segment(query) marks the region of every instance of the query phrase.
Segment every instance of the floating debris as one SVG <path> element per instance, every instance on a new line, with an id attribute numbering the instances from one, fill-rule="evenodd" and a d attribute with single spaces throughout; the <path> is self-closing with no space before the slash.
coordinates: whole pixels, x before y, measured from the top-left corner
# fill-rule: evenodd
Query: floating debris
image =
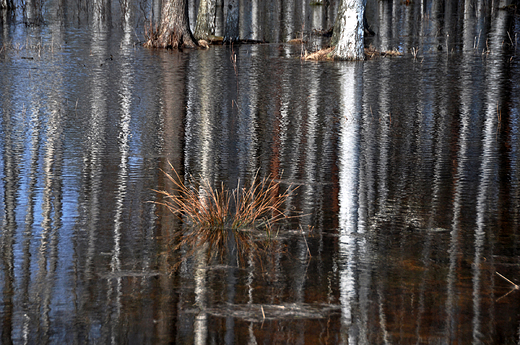
<path id="1" fill-rule="evenodd" d="M 261 322 L 265 320 L 294 319 L 320 319 L 328 317 L 332 313 L 340 310 L 341 305 L 325 304 L 290 303 L 290 304 L 273 305 L 265 304 L 229 304 L 221 305 L 203 310 L 212 316 L 221 317 L 232 317 L 250 322 Z"/>

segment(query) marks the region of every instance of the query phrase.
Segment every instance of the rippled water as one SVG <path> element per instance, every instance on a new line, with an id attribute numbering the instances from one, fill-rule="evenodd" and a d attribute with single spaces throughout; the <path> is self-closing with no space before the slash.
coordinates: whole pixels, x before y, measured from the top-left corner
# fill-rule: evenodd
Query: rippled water
<path id="1" fill-rule="evenodd" d="M 462 2 L 456 7 L 433 1 L 407 6 L 403 3 L 379 2 L 367 12 L 378 35 L 368 41 L 381 50 L 397 48 L 405 54 L 399 57 L 381 57 L 358 63 L 300 61 L 301 46 L 282 43 L 305 22 L 306 31 L 333 23 L 325 8 L 304 7 L 293 12 L 279 4 L 261 13 L 286 13 L 273 44 L 220 46 L 198 51 L 158 51 L 141 48 L 139 31 L 130 25 L 96 25 L 95 18 L 88 25 L 50 20 L 43 26 L 30 27 L 3 21 L 0 57 L 0 192 L 1 198 L 0 323 L 1 343 L 344 343 L 516 343 L 520 339 L 519 294 L 513 284 L 519 283 L 519 149 L 520 70 L 517 54 L 519 18 L 514 12 L 494 9 L 486 2 Z M 277 251 L 260 262 L 249 256 L 239 268 L 233 260 L 211 264 L 200 254 L 172 269 L 179 254 L 169 251 L 172 232 L 181 224 L 157 204 L 154 190 L 168 187 L 163 172 L 171 163 L 180 173 L 234 188 L 239 180 L 248 181 L 257 173 L 280 181 L 283 187 L 299 187 L 285 205 L 288 212 L 305 214 L 281 228 Z M 259 25 L 256 39 L 268 29 Z"/>

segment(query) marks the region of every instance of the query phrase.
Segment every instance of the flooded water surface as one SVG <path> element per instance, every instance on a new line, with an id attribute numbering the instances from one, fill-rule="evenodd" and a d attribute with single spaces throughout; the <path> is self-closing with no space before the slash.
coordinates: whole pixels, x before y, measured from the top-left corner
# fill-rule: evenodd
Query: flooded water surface
<path id="1" fill-rule="evenodd" d="M 142 48 L 145 24 L 159 4 L 143 2 L 131 5 L 107 2 L 107 12 L 87 10 L 75 2 L 45 3 L 41 25 L 29 24 L 32 14 L 3 15 L 0 42 L 0 344 L 114 343 L 149 344 L 299 344 L 516 343 L 520 342 L 520 178 L 520 69 L 518 55 L 520 19 L 514 4 L 474 1 L 370 2 L 367 6 L 367 18 L 376 34 L 365 41 L 380 51 L 397 50 L 402 56 L 381 56 L 360 62 L 307 62 L 299 59 L 303 49 L 314 50 L 327 39 L 317 33 L 333 26 L 337 2 L 312 7 L 308 1 L 241 1 L 241 36 L 267 43 L 226 46 L 214 45 L 208 50 L 163 51 Z M 162 206 L 156 190 L 171 188 L 162 170 L 170 171 L 170 163 L 188 184 L 193 179 L 232 189 L 261 175 L 279 182 L 282 190 L 296 189 L 284 203 L 284 211 L 296 217 L 277 228 L 277 237 L 270 254 L 259 257 L 252 251 L 240 259 L 208 260 L 203 250 L 176 266 L 185 249 L 173 250 L 175 232 L 185 225 Z M 285 43 L 303 33 L 307 43 L 303 46 Z"/>

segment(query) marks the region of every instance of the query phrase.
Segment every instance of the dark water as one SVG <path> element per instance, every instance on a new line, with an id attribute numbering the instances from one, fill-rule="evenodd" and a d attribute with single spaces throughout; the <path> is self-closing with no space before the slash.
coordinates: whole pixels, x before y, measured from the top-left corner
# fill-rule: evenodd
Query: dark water
<path id="1" fill-rule="evenodd" d="M 46 3 L 45 25 L 24 26 L 22 17 L 3 17 L 0 58 L 0 217 L 0 325 L 1 343 L 120 343 L 239 344 L 310 343 L 349 344 L 414 343 L 518 343 L 520 339 L 520 293 L 513 286 L 520 283 L 520 134 L 520 68 L 517 52 L 520 18 L 514 11 L 498 10 L 499 4 L 483 1 L 369 2 L 367 16 L 377 35 L 368 41 L 380 50 L 399 49 L 404 56 L 356 62 L 300 62 L 301 46 L 282 43 L 304 29 L 306 33 L 331 26 L 335 5 L 313 7 L 296 2 L 250 2 L 256 9 L 243 14 L 242 35 L 270 41 L 262 45 L 214 46 L 208 51 L 158 51 L 141 48 L 142 24 L 150 13 L 131 6 L 122 14 L 118 2 L 105 11 L 89 12 L 76 3 Z M 261 262 L 248 256 L 242 267 L 208 263 L 198 254 L 173 271 L 171 263 L 180 255 L 168 250 L 172 233 L 180 224 L 165 209 L 154 204 L 157 189 L 167 185 L 161 169 L 168 169 L 168 161 L 180 172 L 234 188 L 238 180 L 249 180 L 257 173 L 299 188 L 286 203 L 287 211 L 306 215 L 281 228 L 277 251 Z M 322 40 L 314 35 L 306 48 L 310 50 Z M 144 3 L 148 9 L 159 5 Z"/>

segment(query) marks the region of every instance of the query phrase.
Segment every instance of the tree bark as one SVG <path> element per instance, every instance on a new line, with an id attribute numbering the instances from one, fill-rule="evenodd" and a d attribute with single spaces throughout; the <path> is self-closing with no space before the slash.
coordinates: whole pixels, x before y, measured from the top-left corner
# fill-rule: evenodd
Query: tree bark
<path id="1" fill-rule="evenodd" d="M 231 43 L 239 40 L 239 15 L 238 0 L 229 0 L 228 8 L 227 12 L 225 28 L 224 41 L 226 43 Z"/>
<path id="2" fill-rule="evenodd" d="M 199 6 L 196 25 L 194 33 L 195 38 L 199 40 L 202 39 L 207 39 L 209 35 L 214 35 L 215 31 L 216 0 L 201 0 Z"/>
<path id="3" fill-rule="evenodd" d="M 15 8 L 14 5 L 13 0 L 0 0 L 0 10 L 11 10 Z"/>
<path id="4" fill-rule="evenodd" d="M 346 60 L 360 60 L 364 59 L 364 32 L 363 21 L 365 5 L 365 0 L 341 0 L 334 28 L 334 33 L 332 39 L 332 43 L 335 47 L 333 53 L 335 58 Z"/>
<path id="5" fill-rule="evenodd" d="M 165 0 L 162 7 L 161 16 L 161 23 L 156 31 L 152 30 L 148 35 L 149 36 L 147 42 L 145 43 L 145 47 L 165 48 L 169 48 L 173 49 L 185 47 L 196 48 L 197 44 L 190 30 L 187 5 L 187 0 Z"/>

